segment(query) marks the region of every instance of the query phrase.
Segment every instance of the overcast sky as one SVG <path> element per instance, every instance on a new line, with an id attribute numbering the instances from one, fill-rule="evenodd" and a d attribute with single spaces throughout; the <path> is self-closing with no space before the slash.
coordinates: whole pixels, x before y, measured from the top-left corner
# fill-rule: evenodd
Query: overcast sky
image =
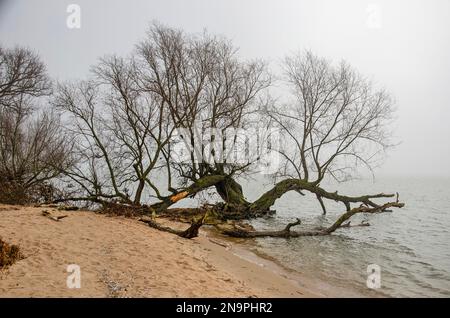
<path id="1" fill-rule="evenodd" d="M 441 175 L 450 176 L 450 108 L 450 0 L 419 1 L 405 0 L 378 1 L 348 0 L 307 1 L 291 0 L 173 0 L 166 1 L 134 0 L 73 0 L 69 1 L 59 0 L 0 0 L 0 45 L 7 47 L 18 45 L 27 46 L 37 51 L 45 62 L 52 77 L 61 80 L 83 78 L 97 58 L 105 54 L 115 53 L 125 55 L 131 52 L 135 43 L 142 39 L 150 22 L 154 20 L 192 32 L 200 32 L 204 29 L 230 38 L 240 50 L 240 56 L 247 58 L 265 58 L 275 70 L 284 55 L 300 49 L 310 49 L 320 55 L 336 60 L 345 59 L 362 72 L 389 90 L 395 96 L 397 108 L 396 136 L 402 143 L 390 153 L 383 167 L 377 171 L 382 175 Z M 81 29 L 69 29 L 66 24 L 68 4 L 79 4 L 81 11 Z"/>

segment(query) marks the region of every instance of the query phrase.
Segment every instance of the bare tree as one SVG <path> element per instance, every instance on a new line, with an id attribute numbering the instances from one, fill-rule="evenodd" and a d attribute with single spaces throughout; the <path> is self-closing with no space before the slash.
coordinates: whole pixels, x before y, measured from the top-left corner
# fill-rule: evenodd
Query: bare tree
<path id="1" fill-rule="evenodd" d="M 320 187 L 320 183 L 327 177 L 342 181 L 350 179 L 359 167 L 367 168 L 371 171 L 383 156 L 385 151 L 392 146 L 390 126 L 393 112 L 392 99 L 383 89 L 376 89 L 372 83 L 354 70 L 345 61 L 335 66 L 325 59 L 316 56 L 310 52 L 286 58 L 285 65 L 286 81 L 293 94 L 294 101 L 283 107 L 271 107 L 265 112 L 283 131 L 285 144 L 278 151 L 283 160 L 283 164 L 275 177 L 285 179 L 255 202 L 255 208 L 268 208 L 279 197 L 289 190 L 314 192 L 325 214 L 326 210 L 323 198 L 342 202 L 349 211 L 351 203 L 363 203 L 373 207 L 378 206 L 371 199 L 394 196 L 381 194 L 352 197 L 340 195 L 335 192 L 328 192 Z"/>
<path id="2" fill-rule="evenodd" d="M 51 89 L 51 82 L 46 73 L 45 66 L 36 54 L 29 50 L 23 48 L 5 49 L 0 46 L 0 107 L 13 107 L 17 104 L 15 99 L 23 95 L 36 97 L 48 95 Z"/>
<path id="3" fill-rule="evenodd" d="M 278 104 L 272 104 L 261 111 L 256 119 L 272 122 L 281 133 L 283 142 L 280 148 L 274 148 L 282 159 L 282 164 L 273 177 L 281 180 L 254 202 L 248 202 L 245 198 L 241 187 L 233 177 L 236 171 L 251 173 L 254 167 L 250 164 L 237 165 L 222 163 L 198 162 L 194 160 L 195 152 L 192 153 L 192 161 L 177 165 L 181 175 L 195 181 L 195 177 L 185 173 L 186 170 L 204 176 L 225 176 L 214 185 L 226 204 L 221 206 L 221 211 L 215 210 L 216 215 L 223 218 L 244 218 L 266 214 L 277 199 L 292 189 L 302 194 L 307 191 L 315 194 L 325 214 L 326 212 L 324 199 L 342 202 L 349 212 L 352 204 L 362 203 L 377 209 L 379 205 L 373 200 L 395 196 L 392 194 L 378 194 L 353 197 L 327 191 L 319 185 L 325 178 L 330 177 L 340 181 L 348 180 L 359 166 L 371 169 L 392 145 L 390 137 L 390 124 L 393 111 L 391 97 L 383 90 L 377 90 L 372 83 L 359 74 L 344 62 L 337 66 L 309 52 L 285 59 L 286 82 L 295 100 L 282 107 Z M 207 119 L 212 121 L 203 120 L 211 127 L 220 122 L 220 118 L 215 118 L 215 98 L 211 98 L 201 110 L 191 111 L 189 115 Z M 230 105 L 238 105 L 239 115 L 234 123 L 252 119 L 254 114 L 253 103 L 237 103 L 233 101 Z M 238 83 L 242 86 L 249 83 L 258 83 L 260 88 L 264 87 L 265 82 L 251 81 L 259 76 L 251 76 Z M 195 135 L 193 120 L 189 126 L 188 137 Z M 209 84 L 210 76 L 205 76 L 205 82 Z M 230 73 L 226 68 L 222 70 L 226 74 Z M 224 127 L 234 127 L 232 123 Z M 205 113 L 212 116 L 200 116 Z M 221 81 L 213 81 L 213 85 Z M 227 94 L 234 91 L 228 89 Z M 266 104 L 258 104 L 260 108 Z M 221 90 L 213 89 L 215 93 Z"/>
<path id="4" fill-rule="evenodd" d="M 384 90 L 380 90 L 345 63 L 335 66 L 326 60 L 318 57 L 309 52 L 286 59 L 286 82 L 291 89 L 294 100 L 283 107 L 274 104 L 262 111 L 262 115 L 268 117 L 282 133 L 283 143 L 280 148 L 271 148 L 279 153 L 283 163 L 273 177 L 282 179 L 253 203 L 233 205 L 230 212 L 228 204 L 211 206 L 205 213 L 216 217 L 242 219 L 266 214 L 277 199 L 289 191 L 308 192 L 315 194 L 323 210 L 326 214 L 324 199 L 341 202 L 345 205 L 346 212 L 339 216 L 335 222 L 328 227 L 296 232 L 290 228 L 301 223 L 300 219 L 287 225 L 285 229 L 277 231 L 250 231 L 240 227 L 219 225 L 218 228 L 226 235 L 237 237 L 292 237 L 328 235 L 341 228 L 351 227 L 350 218 L 359 213 L 378 213 L 387 211 L 391 208 L 402 208 L 405 204 L 399 202 L 398 195 L 394 202 L 378 203 L 374 200 L 389 198 L 396 195 L 383 193 L 371 195 L 351 196 L 343 195 L 323 189 L 320 184 L 325 178 L 333 178 L 339 181 L 346 181 L 354 175 L 358 167 L 362 166 L 372 171 L 373 166 L 377 164 L 379 156 L 392 145 L 389 126 L 393 111 L 391 98 Z M 356 226 L 368 226 L 367 222 Z"/>
<path id="5" fill-rule="evenodd" d="M 160 200 L 150 208 L 161 210 L 182 199 L 215 185 L 220 195 L 230 201 L 232 191 L 239 191 L 235 197 L 243 202 L 242 189 L 231 177 L 247 170 L 250 162 L 237 164 L 208 158 L 223 149 L 212 149 L 207 153 L 201 140 L 195 139 L 196 135 L 213 128 L 220 132 L 245 126 L 259 107 L 258 94 L 271 83 L 263 63 L 259 61 L 242 62 L 237 58 L 235 49 L 224 39 L 203 34 L 198 36 L 186 35 L 181 31 L 154 24 L 150 29 L 145 40 L 140 43 L 130 59 L 125 59 L 114 56 L 103 58 L 93 70 L 94 77 L 87 82 L 60 85 L 53 103 L 66 114 L 68 130 L 76 137 L 80 164 L 67 172 L 68 182 L 77 185 L 79 195 L 71 197 L 77 200 L 90 199 L 97 202 L 116 200 L 126 204 L 142 204 L 142 193 L 147 190 L 147 196 Z M 187 161 L 181 162 L 175 159 L 173 134 L 175 130 L 182 128 L 186 131 L 182 142 L 194 149 Z M 164 189 L 154 181 L 158 174 L 166 178 L 167 183 Z"/>
<path id="6" fill-rule="evenodd" d="M 65 171 L 66 181 L 76 188 L 71 200 L 85 200 L 106 204 L 111 202 L 140 206 L 145 203 L 145 212 L 166 210 L 170 205 L 213 186 L 226 204 L 216 204 L 211 210 L 218 219 L 242 219 L 266 214 L 277 199 L 290 190 L 314 192 L 325 214 L 325 199 L 343 202 L 348 213 L 333 230 L 341 226 L 344 219 L 358 213 L 383 211 L 387 207 L 402 207 L 398 201 L 380 205 L 374 200 L 395 196 L 391 194 L 364 195 L 353 197 L 327 191 L 319 185 L 326 177 L 345 182 L 360 165 L 372 169 L 385 150 L 391 146 L 389 125 L 393 110 L 390 96 L 383 90 L 379 90 L 369 81 L 343 62 L 337 66 L 309 52 L 287 58 L 285 62 L 286 85 L 291 89 L 293 100 L 282 107 L 263 94 L 270 85 L 270 77 L 262 61 L 241 61 L 234 47 L 225 39 L 204 34 L 194 36 L 155 23 L 149 30 L 146 39 L 139 43 L 133 55 L 127 59 L 112 56 L 103 58 L 93 69 L 93 76 L 90 80 L 73 84 L 60 84 L 54 102 L 67 119 L 67 131 L 76 141 L 78 164 Z M 278 183 L 254 202 L 248 202 L 236 178 L 255 173 L 255 164 L 261 159 L 258 152 L 242 163 L 227 159 L 228 152 L 242 142 L 236 135 L 226 133 L 249 126 L 257 122 L 264 122 L 266 135 L 258 136 L 257 143 L 270 143 L 270 125 L 276 125 L 282 134 L 284 143 L 280 147 L 270 146 L 272 151 L 277 151 L 282 159 L 282 166 L 273 174 Z M 190 149 L 186 160 L 178 161 L 176 147 L 178 142 Z M 355 209 L 353 204 L 364 204 L 373 210 Z M 160 176 L 168 182 L 163 186 L 157 181 Z M 157 198 L 157 203 L 150 204 L 149 198 Z M 247 138 L 244 145 L 252 141 Z M 206 131 L 207 140 L 202 137 Z M 173 136 L 180 137 L 174 142 Z"/>
<path id="7" fill-rule="evenodd" d="M 170 147 L 165 153 L 172 169 L 181 180 L 181 184 L 196 183 L 201 186 L 199 180 L 203 181 L 221 179 L 215 186 L 217 191 L 225 201 L 243 204 L 247 204 L 243 196 L 241 186 L 234 181 L 234 176 L 247 172 L 254 158 L 244 162 L 227 161 L 223 156 L 225 139 L 228 138 L 228 147 L 232 149 L 237 141 L 234 135 L 226 136 L 226 132 L 247 126 L 251 120 L 255 120 L 254 114 L 261 104 L 260 94 L 270 85 L 270 78 L 262 61 L 254 61 L 244 62 L 239 60 L 236 49 L 225 39 L 204 34 L 197 36 L 186 35 L 181 31 L 155 24 L 149 31 L 147 39 L 138 46 L 142 72 L 139 77 L 142 87 L 160 96 L 170 109 L 173 121 L 178 128 L 183 128 L 184 133 L 181 137 L 187 148 L 191 150 L 189 159 L 181 162 L 174 160 Z M 204 143 L 211 143 L 217 141 L 216 149 L 204 147 Z M 209 139 L 202 140 L 205 133 Z M 206 182 L 204 186 L 210 186 L 210 182 Z"/>
<path id="8" fill-rule="evenodd" d="M 77 140 L 78 165 L 65 172 L 69 183 L 77 187 L 76 196 L 68 197 L 72 200 L 91 200 L 97 202 L 116 200 L 123 203 L 140 204 L 145 185 L 150 185 L 155 191 L 157 196 L 161 195 L 150 179 L 150 173 L 157 168 L 161 150 L 167 142 L 172 129 L 164 118 L 168 116 L 167 110 L 156 100 L 148 96 L 144 96 L 135 88 L 133 65 L 113 56 L 101 62 L 94 70 L 96 76 L 92 81 L 75 84 L 59 85 L 54 104 L 68 117 L 66 127 Z"/>
<path id="9" fill-rule="evenodd" d="M 0 198 L 3 202 L 16 203 L 23 203 L 35 200 L 51 200 L 53 188 L 48 182 L 54 179 L 70 162 L 70 146 L 65 138 L 60 132 L 59 118 L 51 112 L 44 109 L 39 109 L 37 97 L 42 97 L 51 93 L 51 83 L 45 71 L 45 67 L 36 54 L 26 49 L 18 48 L 12 50 L 0 48 L 0 183 L 2 187 Z"/>

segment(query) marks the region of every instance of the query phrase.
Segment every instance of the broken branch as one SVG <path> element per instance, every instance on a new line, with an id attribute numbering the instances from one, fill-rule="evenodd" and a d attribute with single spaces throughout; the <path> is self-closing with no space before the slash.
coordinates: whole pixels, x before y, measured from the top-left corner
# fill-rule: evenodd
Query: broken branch
<path id="1" fill-rule="evenodd" d="M 191 223 L 190 227 L 183 231 L 184 230 L 179 230 L 159 224 L 152 219 L 150 218 L 140 218 L 139 221 L 143 222 L 149 225 L 149 226 L 158 230 L 168 232 L 177 235 L 181 237 L 190 239 L 198 236 L 198 233 L 199 229 L 203 224 L 206 214 L 203 217 L 196 220 L 193 219 Z"/>
<path id="2" fill-rule="evenodd" d="M 45 210 L 43 212 L 42 210 L 42 215 L 51 219 L 51 220 L 58 221 L 66 217 L 67 217 L 67 215 L 57 216 L 52 215 L 49 211 Z"/>

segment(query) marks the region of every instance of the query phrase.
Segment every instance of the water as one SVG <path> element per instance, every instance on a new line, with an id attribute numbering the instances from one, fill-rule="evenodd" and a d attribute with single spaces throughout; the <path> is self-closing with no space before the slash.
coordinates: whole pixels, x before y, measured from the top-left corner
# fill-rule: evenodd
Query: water
<path id="1" fill-rule="evenodd" d="M 400 201 L 407 203 L 405 208 L 394 209 L 393 213 L 386 213 L 371 215 L 356 215 L 352 220 L 353 225 L 367 219 L 371 226 L 340 229 L 332 235 L 319 237 L 306 237 L 286 239 L 274 238 L 262 238 L 256 240 L 256 250 L 275 259 L 280 264 L 290 269 L 348 291 L 353 295 L 407 297 L 450 297 L 450 179 L 412 178 L 389 178 L 391 179 L 359 180 L 343 184 L 321 184 L 331 191 L 339 190 L 340 194 L 357 195 L 383 192 L 388 193 L 400 192 Z M 320 205 L 312 195 L 301 196 L 292 191 L 277 201 L 275 207 L 277 213 L 273 218 L 253 220 L 252 224 L 258 229 L 281 228 L 299 216 L 303 224 L 296 229 L 330 225 L 345 208 L 342 204 L 326 201 L 328 212 L 327 216 L 322 216 Z M 378 264 L 381 269 L 381 288 L 374 290 L 366 287 L 368 264 Z M 253 200 L 270 187 L 270 183 L 262 184 L 253 180 L 242 184 L 248 199 Z"/>

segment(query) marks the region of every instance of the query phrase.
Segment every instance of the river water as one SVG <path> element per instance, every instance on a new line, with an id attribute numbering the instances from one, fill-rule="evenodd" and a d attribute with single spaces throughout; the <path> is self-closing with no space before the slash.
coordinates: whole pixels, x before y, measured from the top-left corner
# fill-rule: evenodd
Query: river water
<path id="1" fill-rule="evenodd" d="M 371 226 L 340 229 L 332 235 L 319 237 L 306 237 L 286 239 L 274 238 L 261 238 L 252 243 L 253 248 L 259 253 L 270 257 L 278 263 L 291 270 L 324 282 L 336 290 L 345 290 L 344 296 L 440 297 L 450 297 L 450 179 L 440 178 L 387 178 L 374 180 L 358 180 L 341 184 L 332 183 L 321 185 L 330 191 L 339 190 L 340 194 L 355 195 L 384 192 L 389 193 L 399 192 L 401 201 L 406 203 L 405 207 L 392 212 L 372 215 L 355 215 L 351 223 L 356 224 L 364 220 L 369 222 Z M 328 212 L 326 216 L 322 215 L 320 205 L 312 195 L 302 196 L 292 191 L 277 201 L 274 207 L 277 211 L 274 217 L 252 221 L 252 225 L 257 229 L 282 228 L 298 216 L 303 222 L 297 229 L 330 225 L 343 210 L 343 204 L 326 201 Z M 265 183 L 260 180 L 243 182 L 243 187 L 249 200 L 253 200 L 270 187 L 270 182 Z M 380 288 L 371 289 L 367 287 L 367 266 L 374 263 L 380 267 Z"/>

